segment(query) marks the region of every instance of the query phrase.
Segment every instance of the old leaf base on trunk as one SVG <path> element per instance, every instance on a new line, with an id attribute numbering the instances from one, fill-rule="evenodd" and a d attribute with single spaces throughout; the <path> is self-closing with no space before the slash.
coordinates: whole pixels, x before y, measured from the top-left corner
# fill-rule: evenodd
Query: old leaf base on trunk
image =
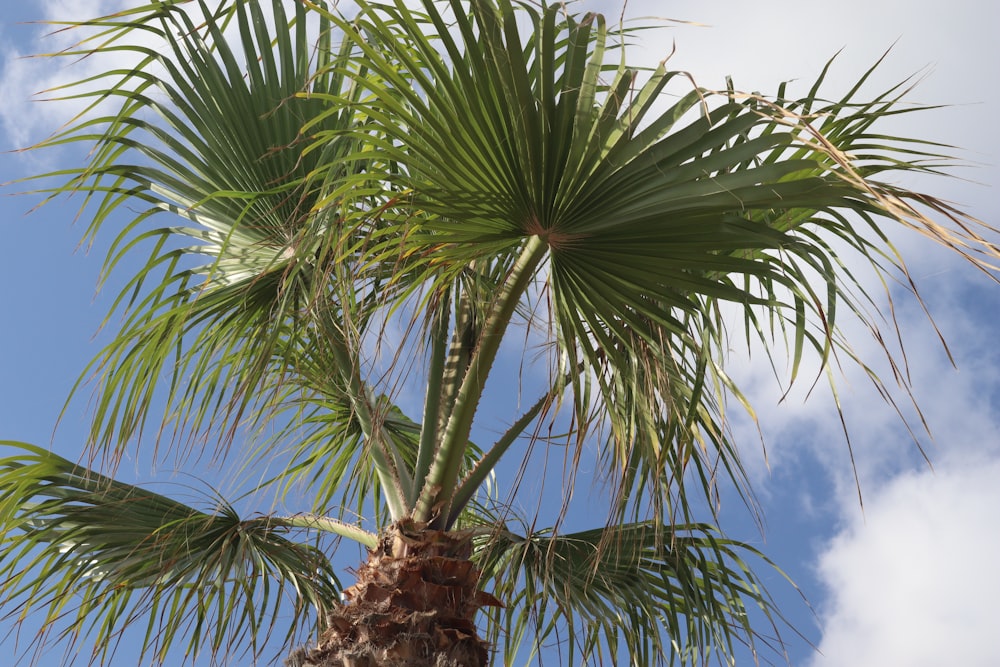
<path id="1" fill-rule="evenodd" d="M 344 600 L 327 617 L 327 628 L 314 648 L 297 650 L 285 663 L 293 667 L 480 667 L 489 663 L 489 647 L 477 635 L 474 616 L 481 606 L 501 604 L 495 597 L 478 589 L 481 574 L 470 559 L 472 554 L 471 534 L 431 530 L 424 525 L 412 522 L 401 522 L 389 528 L 357 573 L 357 583 L 344 591 Z"/>

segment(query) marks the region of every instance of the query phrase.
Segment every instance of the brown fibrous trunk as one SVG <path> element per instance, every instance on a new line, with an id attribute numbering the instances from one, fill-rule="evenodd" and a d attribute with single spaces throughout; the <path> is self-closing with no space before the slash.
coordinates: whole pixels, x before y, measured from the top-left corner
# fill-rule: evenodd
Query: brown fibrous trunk
<path id="1" fill-rule="evenodd" d="M 500 604 L 494 596 L 479 590 L 480 574 L 470 559 L 472 554 L 471 536 L 463 533 L 434 530 L 413 522 L 402 522 L 389 528 L 383 535 L 377 548 L 370 550 L 368 559 L 357 572 L 357 583 L 343 591 L 343 600 L 327 615 L 327 627 L 315 647 L 297 651 L 285 664 L 306 667 L 483 667 L 489 663 L 489 647 L 477 634 L 474 617 L 480 607 Z"/>

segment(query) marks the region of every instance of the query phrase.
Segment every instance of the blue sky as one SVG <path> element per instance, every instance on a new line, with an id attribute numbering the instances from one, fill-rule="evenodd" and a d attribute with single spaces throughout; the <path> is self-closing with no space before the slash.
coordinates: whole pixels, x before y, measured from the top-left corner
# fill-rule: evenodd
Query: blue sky
<path id="1" fill-rule="evenodd" d="M 730 368 L 756 406 L 768 456 L 765 464 L 758 432 L 745 423 L 738 433 L 767 519 L 763 537 L 732 499 L 722 508 L 727 531 L 758 546 L 794 578 L 811 603 L 812 613 L 793 590 L 776 582 L 773 591 L 805 638 L 785 632 L 792 664 L 812 667 L 957 664 L 984 667 L 1000 664 L 996 630 L 1000 624 L 1000 438 L 1000 348 L 996 344 L 1000 287 L 911 234 L 895 239 L 958 365 L 954 369 L 918 302 L 892 287 L 914 393 L 935 438 L 921 440 L 934 468 L 924 461 L 899 419 L 858 370 L 847 366 L 838 382 L 840 403 L 847 418 L 864 504 L 862 511 L 845 440 L 830 392 L 821 385 L 805 401 L 805 385 L 779 403 L 783 391 L 760 352 L 734 348 Z M 836 4 L 775 1 L 757 3 L 631 0 L 624 10 L 627 17 L 663 16 L 707 25 L 677 25 L 658 33 L 647 33 L 636 57 L 655 63 L 677 46 L 670 67 L 690 72 L 699 85 L 720 88 L 729 73 L 741 89 L 771 93 L 785 79 L 809 84 L 829 57 L 841 49 L 828 91 L 843 91 L 889 47 L 893 47 L 871 91 L 918 73 L 913 102 L 954 106 L 899 121 L 887 129 L 967 148 L 958 155 L 977 166 L 960 172 L 966 180 L 937 180 L 925 185 L 934 194 L 956 202 L 976 216 L 997 226 L 1000 142 L 999 42 L 995 37 L 996 9 L 976 0 L 941 3 L 846 0 Z M 69 459 L 80 455 L 85 425 L 85 401 L 72 404 L 53 438 L 53 429 L 73 381 L 99 348 L 98 328 L 113 294 L 94 296 L 103 252 L 77 248 L 86 221 L 74 223 L 74 202 L 55 203 L 25 217 L 31 198 L 3 196 L 0 208 L 0 438 L 51 445 Z M 33 92 L 85 74 L 88 62 L 72 68 L 17 56 L 56 48 L 59 38 L 41 40 L 42 30 L 16 22 L 29 19 L 85 16 L 125 6 L 120 0 L 58 1 L 27 0 L 6 6 L 0 29 L 0 148 L 7 150 L 44 136 L 67 118 L 67 107 L 29 100 Z M 68 156 L 0 153 L 0 182 L 53 168 Z M 861 356 L 885 374 L 884 356 L 867 331 L 844 322 Z M 577 7 L 621 15 L 621 2 L 583 1 Z M 906 405 L 906 393 L 896 392 L 905 417 L 919 429 L 919 416 Z M 161 467 L 160 479 L 186 480 Z"/>

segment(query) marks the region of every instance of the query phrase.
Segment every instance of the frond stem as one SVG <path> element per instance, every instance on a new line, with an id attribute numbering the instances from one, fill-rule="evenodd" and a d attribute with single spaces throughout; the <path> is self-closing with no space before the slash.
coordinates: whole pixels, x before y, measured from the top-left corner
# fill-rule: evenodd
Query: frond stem
<path id="1" fill-rule="evenodd" d="M 335 534 L 355 541 L 369 548 L 375 548 L 378 543 L 378 536 L 355 525 L 328 517 L 306 513 L 280 517 L 272 517 L 268 520 L 273 524 L 298 528 L 314 529 Z"/>
<path id="2" fill-rule="evenodd" d="M 443 381 L 446 365 L 449 329 L 450 291 L 445 291 L 437 305 L 432 324 L 431 354 L 429 364 L 425 402 L 418 452 L 413 478 L 413 494 L 409 502 L 413 507 L 417 500 L 417 494 L 423 485 L 433 460 L 435 447 L 438 439 Z"/>
<path id="3" fill-rule="evenodd" d="M 420 492 L 413 516 L 414 520 L 431 522 L 435 528 L 443 527 L 447 521 L 463 455 L 471 430 L 473 420 L 491 368 L 518 301 L 530 284 L 537 268 L 544 258 L 548 247 L 544 240 L 535 234 L 526 241 L 517 260 L 502 287 L 497 301 L 486 320 L 481 336 L 458 393 L 441 442 L 426 480 Z"/>
<path id="4" fill-rule="evenodd" d="M 375 471 L 392 518 L 397 521 L 407 514 L 405 487 L 413 482 L 408 476 L 404 481 L 405 470 L 396 464 L 401 460 L 390 439 L 379 433 L 376 427 L 367 393 L 356 366 L 347 351 L 346 345 L 333 344 L 333 351 L 350 387 L 350 399 L 365 438 L 371 445 L 369 449 Z"/>
<path id="5" fill-rule="evenodd" d="M 483 456 L 460 484 L 455 492 L 446 528 L 454 524 L 462 510 L 471 499 L 480 486 L 512 444 L 536 418 L 539 414 L 550 407 L 558 388 L 554 388 L 540 397 L 536 403 L 515 422 L 506 431 Z"/>

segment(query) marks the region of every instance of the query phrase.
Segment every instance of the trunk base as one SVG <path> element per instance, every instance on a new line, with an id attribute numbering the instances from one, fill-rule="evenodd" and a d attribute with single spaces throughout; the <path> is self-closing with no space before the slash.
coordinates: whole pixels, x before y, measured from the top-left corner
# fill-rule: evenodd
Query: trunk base
<path id="1" fill-rule="evenodd" d="M 390 527 L 357 573 L 357 583 L 344 591 L 344 601 L 327 616 L 327 626 L 316 647 L 296 650 L 285 663 L 290 667 L 484 667 L 489 663 L 489 647 L 477 635 L 474 618 L 480 606 L 500 604 L 492 595 L 478 590 L 480 574 L 471 561 L 471 536 L 457 532 L 430 530 L 420 524 L 405 522 Z"/>

